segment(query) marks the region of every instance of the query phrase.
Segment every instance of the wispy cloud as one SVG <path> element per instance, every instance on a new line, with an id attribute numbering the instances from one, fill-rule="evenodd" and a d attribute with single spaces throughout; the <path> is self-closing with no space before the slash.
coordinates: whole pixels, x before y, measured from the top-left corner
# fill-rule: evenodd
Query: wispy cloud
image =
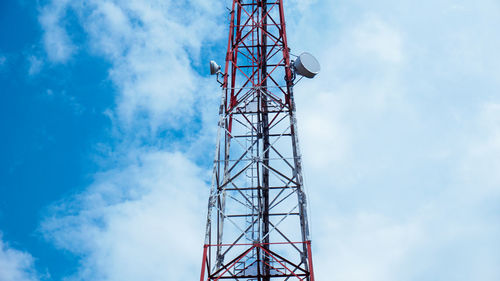
<path id="1" fill-rule="evenodd" d="M 138 128 L 145 128 L 154 134 L 158 129 L 173 128 L 179 129 L 188 124 L 192 118 L 198 117 L 193 107 L 204 93 L 202 79 L 193 68 L 192 61 L 198 59 L 203 42 L 219 38 L 214 34 L 222 34 L 219 24 L 214 20 L 220 13 L 222 5 L 208 5 L 203 1 L 188 1 L 181 5 L 174 1 L 154 1 L 146 3 L 138 1 L 97 1 L 89 0 L 83 5 L 66 1 L 55 1 L 43 10 L 42 17 L 51 24 L 43 24 L 46 33 L 45 40 L 50 42 L 52 33 L 64 34 L 68 32 L 62 23 L 55 19 L 60 19 L 65 10 L 70 10 L 79 15 L 78 20 L 86 33 L 87 40 L 85 44 L 89 46 L 94 54 L 102 56 L 111 62 L 110 77 L 118 88 L 117 107 L 114 113 L 122 129 L 128 130 L 132 129 L 136 135 Z M 45 44 L 49 57 L 60 57 L 53 54 L 51 48 Z M 63 52 L 69 56 L 72 52 Z"/>
<path id="2" fill-rule="evenodd" d="M 5 64 L 7 60 L 8 59 L 4 56 L 0 54 L 0 67 L 3 67 Z"/>
<path id="3" fill-rule="evenodd" d="M 204 181 L 205 176 L 200 169 L 180 153 L 170 153 L 153 150 L 141 150 L 125 155 L 121 162 L 121 167 L 96 175 L 94 184 L 72 201 L 55 207 L 55 215 L 45 221 L 42 227 L 49 239 L 55 241 L 57 246 L 82 255 L 82 265 L 78 273 L 69 280 L 107 280 L 111 281 L 144 280 L 180 280 L 184 278 L 195 279 L 198 271 L 193 268 L 199 259 L 199 243 L 202 239 L 203 220 L 199 214 L 204 212 L 208 187 Z"/>
<path id="4" fill-rule="evenodd" d="M 85 44 L 93 55 L 100 56 L 112 63 L 108 75 L 117 88 L 116 107 L 106 112 L 113 122 L 113 131 L 119 131 L 119 145 L 109 148 L 104 172 L 96 175 L 94 183 L 82 192 L 54 206 L 50 216 L 45 219 L 41 228 L 42 233 L 59 248 L 71 251 L 81 257 L 81 267 L 68 280 L 165 280 L 177 280 L 197 277 L 201 242 L 203 238 L 204 218 L 208 191 L 206 171 L 193 163 L 193 155 L 200 156 L 207 148 L 199 146 L 208 135 L 213 136 L 212 129 L 200 129 L 202 123 L 216 118 L 215 114 L 207 114 L 206 105 L 219 100 L 216 82 L 207 87 L 193 65 L 193 60 L 198 60 L 204 42 L 218 39 L 213 33 L 221 27 L 214 21 L 220 12 L 219 5 L 202 1 L 191 1 L 180 4 L 176 1 L 84 1 L 84 5 L 62 1 L 54 1 L 43 11 L 48 18 L 56 17 L 48 7 L 55 6 L 75 13 L 87 39 Z M 195 127 L 199 134 L 191 141 L 185 141 L 181 149 L 187 153 L 174 152 L 178 147 L 169 140 L 161 140 L 156 133 L 167 130 L 181 131 L 180 137 L 191 137 L 188 127 Z M 61 21 L 51 28 L 69 33 Z M 56 97 L 57 93 L 47 92 Z"/>
<path id="5" fill-rule="evenodd" d="M 37 74 L 41 71 L 43 64 L 43 60 L 35 56 L 30 56 L 28 59 L 29 66 L 28 73 L 29 75 L 33 75 Z"/>
<path id="6" fill-rule="evenodd" d="M 491 30 L 489 26 L 497 21 L 498 5 L 486 0 L 480 5 L 463 4 L 460 9 L 454 8 L 451 1 L 413 4 L 407 0 L 396 3 L 314 4 L 302 12 L 297 28 L 300 35 L 294 46 L 317 53 L 324 69 L 315 80 L 302 82 L 296 90 L 301 138 L 303 146 L 305 176 L 310 192 L 318 276 L 340 280 L 412 280 L 416 278 L 443 280 L 468 280 L 472 279 L 493 280 L 500 278 L 500 272 L 492 261 L 499 261 L 497 237 L 500 233 L 497 213 L 500 194 L 498 173 L 500 154 L 498 147 L 498 95 L 490 95 L 500 88 L 498 67 L 492 67 L 490 61 L 499 61 L 490 46 L 500 47 L 499 32 L 491 38 L 477 30 Z M 307 24 L 319 21 L 318 14 L 332 14 L 319 30 Z M 473 77 L 483 82 L 475 83 L 466 77 Z"/>
<path id="7" fill-rule="evenodd" d="M 20 251 L 11 247 L 4 241 L 0 232 L 0 279 L 3 281 L 36 281 L 40 280 L 40 276 L 36 272 L 34 264 L 34 260 L 32 256 L 26 252 Z"/>
<path id="8" fill-rule="evenodd" d="M 50 100 L 55 100 L 59 102 L 60 102 L 66 106 L 71 109 L 74 114 L 78 115 L 82 114 L 85 110 L 85 107 L 80 103 L 78 101 L 74 96 L 70 96 L 65 90 L 61 91 L 55 92 L 51 89 L 46 89 L 43 96 Z"/>
<path id="9" fill-rule="evenodd" d="M 76 51 L 76 47 L 71 40 L 67 30 L 65 28 L 65 20 L 67 11 L 66 7 L 69 1 L 65 0 L 58 1 L 53 1 L 48 5 L 43 8 L 39 16 L 39 20 L 44 32 L 43 43 L 49 59 L 54 62 L 61 63 L 67 62 Z"/>

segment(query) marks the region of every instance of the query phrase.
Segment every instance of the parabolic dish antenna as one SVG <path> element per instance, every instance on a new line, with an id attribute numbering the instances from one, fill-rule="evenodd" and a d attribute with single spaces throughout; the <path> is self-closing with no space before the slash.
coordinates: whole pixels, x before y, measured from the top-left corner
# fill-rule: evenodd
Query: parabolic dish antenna
<path id="1" fill-rule="evenodd" d="M 221 67 L 222 66 L 220 66 L 214 61 L 210 61 L 210 74 L 213 75 L 217 74 L 220 71 Z"/>
<path id="2" fill-rule="evenodd" d="M 296 59 L 293 65 L 297 74 L 308 78 L 312 78 L 316 76 L 320 71 L 320 65 L 316 58 L 308 52 L 304 52 Z"/>

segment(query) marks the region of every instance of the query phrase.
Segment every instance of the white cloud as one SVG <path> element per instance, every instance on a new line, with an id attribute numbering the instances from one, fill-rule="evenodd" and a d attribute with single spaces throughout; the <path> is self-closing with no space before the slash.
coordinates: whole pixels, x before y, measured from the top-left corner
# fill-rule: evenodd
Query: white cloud
<path id="1" fill-rule="evenodd" d="M 1 55 L 0 56 L 0 67 L 4 66 L 4 65 L 7 60 L 7 58 L 5 56 Z"/>
<path id="2" fill-rule="evenodd" d="M 78 101 L 74 96 L 70 96 L 67 92 L 63 90 L 64 91 L 55 92 L 51 89 L 46 89 L 44 93 L 43 92 L 43 96 L 51 100 L 54 100 L 62 103 L 72 110 L 72 112 L 76 115 L 80 115 L 85 111 L 85 107 L 80 103 Z"/>
<path id="3" fill-rule="evenodd" d="M 478 116 L 473 122 L 475 126 L 467 131 L 468 135 L 465 139 L 464 144 L 464 154 L 461 159 L 458 171 L 461 180 L 467 183 L 467 198 L 461 198 L 474 201 L 495 198 L 500 198 L 500 175 L 498 172 L 500 169 L 500 101 L 498 102 L 487 102 L 481 106 Z"/>
<path id="4" fill-rule="evenodd" d="M 44 32 L 43 43 L 49 59 L 54 62 L 63 63 L 67 62 L 68 60 L 76 50 L 76 48 L 72 42 L 68 34 L 68 31 L 64 29 L 65 21 L 67 0 L 61 0 L 59 1 L 54 1 L 49 5 L 43 8 L 39 18 L 39 20 Z"/>
<path id="5" fill-rule="evenodd" d="M 450 1 L 427 2 L 369 3 L 357 1 L 346 4 L 338 3 L 312 4 L 289 22 L 295 29 L 291 37 L 293 49 L 312 51 L 322 63 L 322 72 L 313 80 L 302 80 L 296 88 L 300 137 L 303 150 L 305 178 L 310 193 L 315 251 L 316 271 L 318 278 L 340 280 L 497 280 L 500 276 L 497 264 L 500 259 L 497 238 L 500 234 L 498 207 L 500 199 L 498 116 L 499 96 L 491 93 L 498 93 L 500 69 L 494 65 L 498 58 L 492 46 L 500 47 L 499 32 L 490 28 L 498 19 L 498 6 L 484 0 L 481 5 L 463 4 L 461 9 L 451 9 Z"/>
<path id="6" fill-rule="evenodd" d="M 78 16 L 78 21 L 86 32 L 87 43 L 95 54 L 102 55 L 112 63 L 110 77 L 118 88 L 117 107 L 114 113 L 120 129 L 131 130 L 136 134 L 138 128 L 146 129 L 145 134 L 154 134 L 159 130 L 170 128 L 180 129 L 188 125 L 193 118 L 199 117 L 194 107 L 205 92 L 202 79 L 194 69 L 192 61 L 197 60 L 204 43 L 219 38 L 223 33 L 216 19 L 222 10 L 222 5 L 209 5 L 203 1 L 190 1 L 180 4 L 175 1 L 105 1 L 88 0 L 81 3 L 71 3 L 67 1 L 53 1 L 52 5 L 44 9 L 44 16 L 50 24 L 44 24 L 46 31 L 46 41 L 50 39 L 50 34 L 68 32 L 58 20 L 63 10 L 73 10 Z M 51 57 L 51 48 L 46 48 Z"/>
<path id="7" fill-rule="evenodd" d="M 81 258 L 81 267 L 68 280 L 178 280 L 197 277 L 201 255 L 208 189 L 204 181 L 206 175 L 182 153 L 170 153 L 140 147 L 135 141 L 137 137 L 151 138 L 152 142 L 162 142 L 155 139 L 158 130 L 192 126 L 193 122 L 216 119 L 217 104 L 213 107 L 215 115 L 207 115 L 205 106 L 219 100 L 216 82 L 208 88 L 194 69 L 192 61 L 197 59 L 205 41 L 215 39 L 214 30 L 219 30 L 214 20 L 221 10 L 217 5 L 203 1 L 193 1 L 180 4 L 175 1 L 84 1 L 80 3 L 54 0 L 51 6 L 73 11 L 84 31 L 92 53 L 103 57 L 111 62 L 110 77 L 117 87 L 116 108 L 107 112 L 114 121 L 114 130 L 125 131 L 122 144 L 116 147 L 105 162 L 112 164 L 108 172 L 96 175 L 95 183 L 69 201 L 54 206 L 53 215 L 42 223 L 42 232 L 60 248 L 73 252 Z M 196 140 L 188 143 L 190 153 L 198 154 L 207 149 L 198 144 L 208 136 L 197 136 Z M 53 29 L 68 32 L 59 20 Z M 213 136 L 211 127 L 202 133 Z M 172 143 L 167 143 L 167 147 L 173 147 Z M 45 13 L 51 14 L 46 7 Z"/>
<path id="8" fill-rule="evenodd" d="M 375 16 L 360 17 L 359 22 L 328 34 L 323 34 L 326 39 L 325 49 L 316 51 L 322 65 L 322 72 L 313 80 L 302 80 L 295 89 L 298 108 L 300 138 L 302 139 L 305 160 L 312 169 L 323 169 L 344 163 L 355 156 L 355 152 L 367 137 L 375 139 L 381 138 L 375 130 L 384 126 L 383 119 L 390 114 L 399 121 L 397 126 L 407 126 L 409 122 L 414 122 L 414 108 L 405 98 L 408 91 L 402 80 L 400 69 L 405 66 L 404 57 L 403 39 L 396 30 Z M 350 177 L 343 169 L 337 176 L 345 180 Z M 359 171 L 355 171 L 351 177 L 355 177 Z"/>
<path id="9" fill-rule="evenodd" d="M 197 268 L 200 259 L 203 239 L 204 219 L 200 214 L 205 213 L 206 199 L 208 188 L 203 180 L 205 176 L 200 169 L 181 154 L 156 151 L 139 151 L 127 155 L 128 160 L 121 161 L 123 167 L 97 175 L 94 184 L 83 194 L 77 195 L 74 202 L 57 206 L 55 216 L 44 221 L 43 230 L 59 247 L 80 254 L 82 258 L 80 271 L 69 280 L 126 281 L 131 280 L 170 280 L 195 279 L 199 273 Z"/>
<path id="10" fill-rule="evenodd" d="M 39 73 L 43 65 L 43 60 L 34 56 L 30 56 L 28 59 L 29 65 L 28 74 L 30 75 L 34 75 Z"/>
<path id="11" fill-rule="evenodd" d="M 364 59 L 370 60 L 376 58 L 378 58 L 387 63 L 400 63 L 403 59 L 403 49 L 401 35 L 392 27 L 378 18 L 371 18 L 361 23 L 360 26 L 355 27 L 350 44 L 353 48 L 357 48 L 364 55 Z"/>
<path id="12" fill-rule="evenodd" d="M 422 238 L 421 228 L 418 222 L 401 223 L 395 222 L 390 218 L 371 213 L 361 213 L 354 216 L 346 217 L 338 217 L 334 220 L 328 221 L 317 235 L 315 240 L 317 248 L 315 259 L 316 263 L 317 275 L 319 279 L 362 281 L 403 280 L 398 278 L 404 270 L 402 267 L 405 263 L 408 256 Z"/>
<path id="13" fill-rule="evenodd" d="M 33 257 L 29 254 L 15 249 L 11 247 L 5 242 L 2 239 L 1 232 L 0 234 L 0 280 L 5 281 L 35 281 L 40 280 L 39 277 L 36 273 L 34 266 L 34 261 Z"/>

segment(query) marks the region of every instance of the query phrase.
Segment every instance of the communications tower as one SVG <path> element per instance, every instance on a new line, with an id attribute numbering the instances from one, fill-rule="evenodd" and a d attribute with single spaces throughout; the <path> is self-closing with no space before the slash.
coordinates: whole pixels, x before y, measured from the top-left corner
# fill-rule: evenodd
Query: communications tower
<path id="1" fill-rule="evenodd" d="M 214 61 L 210 63 L 211 74 L 216 75 L 222 89 L 222 97 L 211 192 L 209 199 L 205 241 L 200 281 L 233 280 L 249 281 L 314 280 L 311 246 L 307 213 L 307 202 L 303 184 L 293 92 L 294 81 L 297 75 L 312 78 L 319 72 L 319 64 L 311 54 L 304 53 L 292 60 L 287 41 L 283 0 L 233 0 L 230 16 L 229 37 L 224 72 Z"/>

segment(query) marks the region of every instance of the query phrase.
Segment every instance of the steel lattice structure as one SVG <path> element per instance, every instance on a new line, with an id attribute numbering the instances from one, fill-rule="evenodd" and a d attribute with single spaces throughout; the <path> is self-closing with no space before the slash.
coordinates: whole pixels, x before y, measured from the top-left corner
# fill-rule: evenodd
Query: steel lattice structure
<path id="1" fill-rule="evenodd" d="M 301 280 L 314 281 L 307 213 L 306 196 L 304 192 L 293 93 L 294 73 L 292 69 L 286 34 L 283 0 L 233 0 L 230 21 L 228 48 L 223 76 L 218 137 L 214 164 L 212 188 L 209 200 L 205 243 L 200 281 L 231 279 L 251 281 L 286 280 Z"/>

